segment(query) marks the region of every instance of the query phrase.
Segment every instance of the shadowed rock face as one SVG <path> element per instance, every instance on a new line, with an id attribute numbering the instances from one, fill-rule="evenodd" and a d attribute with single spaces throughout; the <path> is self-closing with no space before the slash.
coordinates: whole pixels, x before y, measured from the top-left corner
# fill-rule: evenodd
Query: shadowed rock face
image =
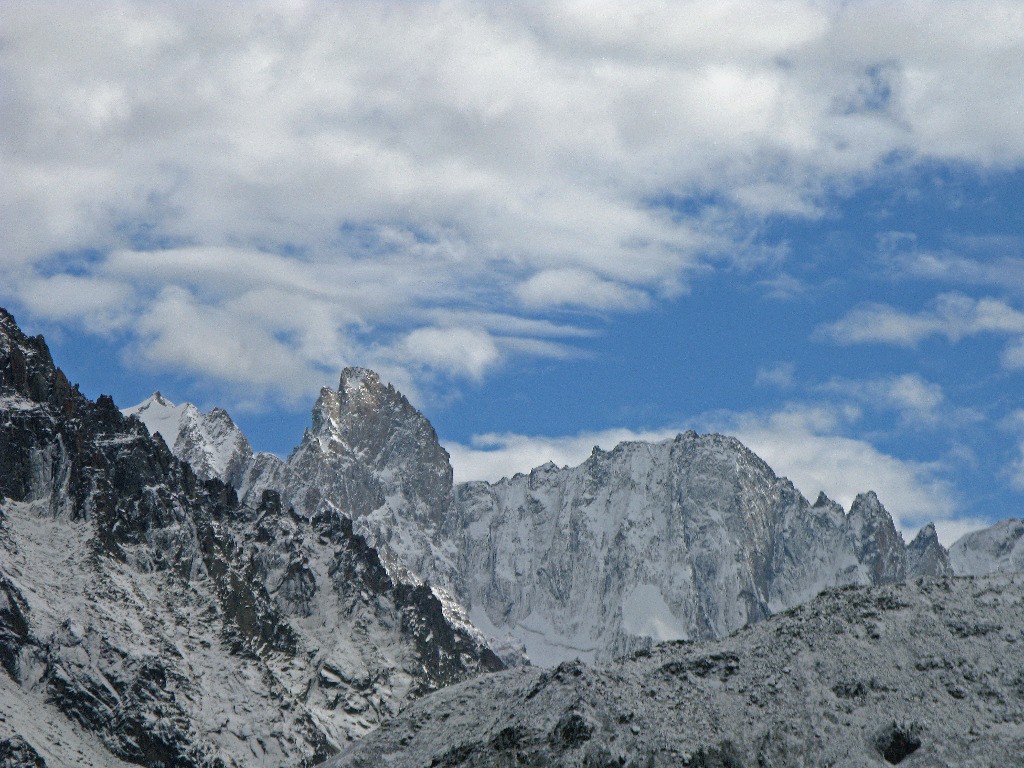
<path id="1" fill-rule="evenodd" d="M 28 755 L 17 736 L 38 754 L 62 755 L 60 764 L 110 766 L 128 764 L 200 767 L 308 765 L 326 758 L 348 739 L 377 725 L 413 697 L 501 664 L 472 631 L 451 621 L 431 590 L 396 578 L 385 570 L 375 549 L 329 508 L 298 515 L 269 490 L 249 507 L 241 505 L 233 488 L 214 478 L 203 482 L 137 419 L 124 416 L 107 396 L 91 403 L 55 368 L 42 338 L 25 338 L 9 314 L 0 311 L 0 657 L 6 678 L 0 682 L 0 740 L 11 755 Z"/>
<path id="2" fill-rule="evenodd" d="M 1024 577 L 1018 574 L 994 577 L 927 580 L 871 588 L 851 587 L 829 591 L 807 604 L 747 628 L 724 640 L 697 644 L 667 643 L 609 666 L 594 667 L 566 663 L 552 670 L 514 670 L 453 686 L 420 701 L 324 768 L 367 768 L 385 763 L 392 768 L 433 765 L 486 766 L 739 766 L 743 768 L 804 765 L 938 767 L 1016 765 L 1024 751 L 1024 660 L 1018 648 L 1024 635 Z"/>

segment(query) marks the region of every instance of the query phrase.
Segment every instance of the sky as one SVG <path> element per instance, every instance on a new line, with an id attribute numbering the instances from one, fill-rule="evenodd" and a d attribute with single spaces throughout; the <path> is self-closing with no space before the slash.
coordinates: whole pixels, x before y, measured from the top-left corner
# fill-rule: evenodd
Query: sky
<path id="1" fill-rule="evenodd" d="M 105 392 L 127 407 L 158 389 L 173 401 L 226 407 L 258 449 L 285 455 L 299 442 L 320 387 L 335 386 L 344 365 L 371 366 L 429 417 L 451 455 L 457 479 L 494 479 L 550 461 L 571 465 L 624 439 L 663 439 L 685 429 L 735 434 L 813 500 L 820 489 L 847 506 L 858 492 L 874 489 L 907 536 L 931 520 L 947 545 L 966 531 L 1021 512 L 1024 482 L 1024 3 L 980 0 L 713 2 L 264 2 L 9 2 L 0 4 L 0 300 L 28 333 L 44 333 L 58 362 L 91 398 Z"/>

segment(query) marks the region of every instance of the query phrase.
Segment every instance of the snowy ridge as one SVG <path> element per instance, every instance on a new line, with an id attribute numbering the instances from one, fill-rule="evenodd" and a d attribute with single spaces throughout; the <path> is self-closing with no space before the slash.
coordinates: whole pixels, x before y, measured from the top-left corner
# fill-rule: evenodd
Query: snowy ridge
<path id="1" fill-rule="evenodd" d="M 216 478 L 237 486 L 254 455 L 248 440 L 223 408 L 215 408 L 204 414 L 190 402 L 175 406 L 158 391 L 138 405 L 123 410 L 124 416 L 135 416 L 145 424 L 151 435 L 159 433 L 180 459 L 189 462 L 197 476 L 205 480 Z"/>
<path id="2" fill-rule="evenodd" d="M 984 529 L 966 534 L 951 546 L 949 553 L 950 560 L 956 573 L 966 575 L 982 575 L 999 572 L 1015 572 L 1024 571 L 1024 520 L 1011 518 Z"/>

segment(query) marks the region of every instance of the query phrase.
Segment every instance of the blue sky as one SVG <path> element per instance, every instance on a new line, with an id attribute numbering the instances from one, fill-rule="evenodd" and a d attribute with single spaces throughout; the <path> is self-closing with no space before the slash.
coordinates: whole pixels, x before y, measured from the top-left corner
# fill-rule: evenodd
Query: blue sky
<path id="1" fill-rule="evenodd" d="M 1024 5 L 1010 2 L 645 2 L 633 3 L 343 2 L 211 3 L 5 3 L 0 10 L 0 277 L 0 299 L 31 333 L 45 333 L 60 363 L 90 396 L 110 392 L 125 407 L 159 389 L 172 400 L 227 407 L 258 448 L 286 454 L 299 438 L 318 391 L 351 363 L 376 368 L 428 414 L 451 453 L 458 478 L 496 477 L 544 462 L 573 463 L 624 438 L 662 438 L 684 428 L 735 433 L 810 497 L 822 489 L 847 505 L 856 492 L 874 488 L 907 533 L 933 519 L 947 544 L 966 529 L 1019 513 L 1024 493 L 1024 130 Z"/>

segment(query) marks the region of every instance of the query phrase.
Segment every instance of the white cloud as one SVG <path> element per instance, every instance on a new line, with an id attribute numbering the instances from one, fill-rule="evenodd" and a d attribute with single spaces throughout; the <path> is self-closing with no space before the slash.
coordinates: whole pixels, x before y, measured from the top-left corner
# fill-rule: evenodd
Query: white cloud
<path id="1" fill-rule="evenodd" d="M 33 277 L 20 283 L 20 298 L 24 305 L 34 314 L 57 320 L 82 322 L 89 328 L 98 332 L 105 332 L 124 327 L 131 316 L 131 288 L 124 283 L 92 276 L 86 277 L 64 274 L 59 274 L 49 277 Z"/>
<path id="2" fill-rule="evenodd" d="M 245 312 L 236 308 L 222 309 L 199 303 L 191 294 L 179 288 L 166 288 L 146 310 L 138 321 L 138 339 L 125 354 L 149 365 L 176 370 L 198 371 L 225 382 L 241 400 L 256 399 L 268 392 L 277 392 L 287 398 L 299 398 L 328 378 L 333 378 L 335 372 L 318 369 L 296 346 L 281 339 L 285 329 L 275 329 L 264 321 L 247 322 Z"/>
<path id="3" fill-rule="evenodd" d="M 953 343 L 964 338 L 984 334 L 993 334 L 1014 337 L 1004 356 L 1004 365 L 1009 368 L 1020 367 L 1017 350 L 1024 335 L 1024 313 L 1002 300 L 988 297 L 976 299 L 957 293 L 947 293 L 937 297 L 930 308 L 916 313 L 909 313 L 888 305 L 870 304 L 856 308 L 835 323 L 818 328 L 817 335 L 841 344 L 872 343 L 886 343 L 910 347 L 932 336 L 943 336 Z"/>
<path id="4" fill-rule="evenodd" d="M 774 365 L 761 367 L 756 371 L 755 384 L 762 386 L 773 386 L 785 389 L 791 388 L 795 382 L 795 365 L 791 362 L 781 362 Z"/>
<path id="5" fill-rule="evenodd" d="M 861 380 L 833 380 L 816 388 L 820 391 L 831 393 L 853 399 L 867 407 L 889 409 L 899 411 L 905 423 L 916 425 L 937 423 L 940 415 L 948 419 L 952 414 L 940 411 L 946 404 L 946 398 L 941 386 L 926 380 L 918 374 L 901 374 L 895 376 Z"/>
<path id="6" fill-rule="evenodd" d="M 1013 411 L 1004 418 L 999 425 L 1002 430 L 1017 434 L 1017 456 L 1004 467 L 1002 471 L 1003 476 L 1009 479 L 1010 484 L 1018 490 L 1024 491 L 1024 409 L 1018 409 Z"/>
<path id="7" fill-rule="evenodd" d="M 499 361 L 499 352 L 493 338 L 485 332 L 478 329 L 454 328 L 419 328 L 406 335 L 401 345 L 408 354 L 407 359 L 433 368 L 479 380 L 489 368 Z"/>
<path id="8" fill-rule="evenodd" d="M 528 307 L 566 306 L 588 307 L 598 309 L 620 309 L 639 308 L 648 305 L 648 296 L 643 292 L 608 280 L 604 280 L 590 272 L 583 270 L 567 269 L 547 270 L 534 274 L 516 289 L 520 298 Z"/>
<path id="9" fill-rule="evenodd" d="M 1019 238 L 960 238 L 962 245 L 971 249 L 982 250 L 988 255 L 984 259 L 961 256 L 952 253 L 912 250 L 907 253 L 888 254 L 888 259 L 899 273 L 917 278 L 922 278 L 962 285 L 970 284 L 992 286 L 1019 294 L 1024 288 L 1024 258 L 998 255 L 1002 251 L 1024 251 L 1024 245 Z"/>
<path id="10" fill-rule="evenodd" d="M 1024 160 L 1019 73 L 1024 67 L 1019 4 L 1004 2 L 838 3 L 790 0 L 777 3 L 643 0 L 626 6 L 572 2 L 525 4 L 349 2 L 189 4 L 156 2 L 7 3 L 0 6 L 0 73 L 5 130 L 0 135 L 0 217 L 5 223 L 0 299 L 20 301 L 38 316 L 72 323 L 65 308 L 33 291 L 73 254 L 93 250 L 101 257 L 68 274 L 93 296 L 80 298 L 98 333 L 118 325 L 153 345 L 152 363 L 184 357 L 178 330 L 153 320 L 165 287 L 190 295 L 189 315 L 212 327 L 238 327 L 287 349 L 299 372 L 338 365 L 348 353 L 379 349 L 390 365 L 437 364 L 458 375 L 479 376 L 507 354 L 569 354 L 546 333 L 501 332 L 470 319 L 482 311 L 534 321 L 547 312 L 635 311 L 683 290 L 707 261 L 749 258 L 751 223 L 770 216 L 817 217 L 833 192 L 870 178 L 892 158 L 1015 167 Z M 436 325 L 492 334 L 494 349 L 442 360 L 416 331 Z M 891 310 L 881 337 L 907 345 L 936 330 L 933 317 L 912 318 Z M 682 216 L 656 201 L 695 197 L 717 200 L 713 212 Z M 189 364 L 197 373 L 231 383 L 233 366 L 192 354 Z M 310 320 L 284 315 L 311 306 Z M 115 285 L 131 285 L 131 295 L 113 295 Z"/>

